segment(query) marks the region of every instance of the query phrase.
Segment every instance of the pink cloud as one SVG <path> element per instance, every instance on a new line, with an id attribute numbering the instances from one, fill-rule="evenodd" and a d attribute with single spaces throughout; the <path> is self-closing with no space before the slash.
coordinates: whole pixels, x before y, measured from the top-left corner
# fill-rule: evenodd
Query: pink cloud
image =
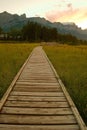
<path id="1" fill-rule="evenodd" d="M 86 12 L 87 9 L 85 8 L 78 9 L 80 8 L 76 9 L 74 9 L 71 3 L 70 3 L 66 5 L 68 7 L 66 9 L 61 11 L 57 9 L 50 11 L 46 13 L 46 18 L 51 21 L 54 22 L 73 22 L 77 23 L 85 19 L 87 19 L 87 10 Z"/>
<path id="2" fill-rule="evenodd" d="M 72 17 L 78 13 L 78 9 L 73 10 L 70 5 L 69 8 L 66 10 L 61 11 L 57 10 L 48 12 L 46 14 L 46 18 L 53 22 L 56 21 L 61 21 L 65 19 L 63 18 L 67 19 L 71 17 Z"/>

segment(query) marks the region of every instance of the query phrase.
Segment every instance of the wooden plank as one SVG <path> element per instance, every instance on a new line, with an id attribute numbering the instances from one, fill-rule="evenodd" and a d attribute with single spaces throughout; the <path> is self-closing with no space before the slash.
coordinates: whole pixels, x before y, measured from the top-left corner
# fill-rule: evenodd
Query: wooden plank
<path id="1" fill-rule="evenodd" d="M 20 92 L 18 91 L 23 92 L 56 92 L 57 91 L 62 92 L 60 90 L 56 89 L 37 89 L 39 88 L 35 89 L 37 88 L 33 89 L 35 88 L 30 89 L 26 88 L 15 88 L 14 91 L 16 91 Z"/>
<path id="2" fill-rule="evenodd" d="M 22 101 L 7 101 L 4 106 L 9 107 L 25 107 L 23 108 L 30 107 L 28 108 L 33 107 L 46 108 L 50 107 L 55 108 L 55 107 L 59 108 L 63 107 L 61 108 L 67 108 L 68 107 L 69 109 L 69 104 L 66 102 L 51 102 L 53 101 L 49 102 L 48 101 L 46 102 L 47 101 L 41 102 L 36 102 Z"/>
<path id="3" fill-rule="evenodd" d="M 44 67 L 40 68 L 38 65 L 38 68 L 34 67 L 34 69 L 30 70 L 32 69 L 25 69 L 25 72 L 24 70 L 23 75 L 35 74 L 38 74 L 39 77 L 39 74 L 43 75 L 47 75 L 52 76 L 53 72 L 52 70 L 48 70 L 51 68 L 47 67 L 47 69 L 44 69 Z M 36 75 L 32 75 L 34 76 Z M 44 64 L 43 63 L 43 65 L 44 65 Z M 40 71 L 40 69 L 41 69 L 41 70 Z"/>
<path id="4" fill-rule="evenodd" d="M 27 82 L 16 82 L 17 85 L 29 85 L 31 84 L 34 85 L 32 84 L 36 85 L 34 84 L 39 85 L 44 85 L 45 86 L 46 85 L 51 86 L 49 85 L 53 86 L 58 85 L 57 81 L 56 83 L 39 83 Z"/>
<path id="5" fill-rule="evenodd" d="M 47 80 L 47 78 L 45 79 L 43 78 L 42 80 L 39 76 L 38 80 L 37 78 L 31 78 L 33 79 L 29 78 L 27 81 L 27 79 L 23 80 L 20 80 L 20 79 L 16 81 L 21 82 L 27 82 L 38 81 L 39 82 L 40 81 L 47 82 L 47 81 L 51 83 L 52 82 L 57 82 L 55 78 L 54 79 L 50 78 L 52 79 L 48 78 Z"/>
<path id="6" fill-rule="evenodd" d="M 24 82 L 20 81 L 17 81 L 16 84 L 28 84 L 33 82 L 34 83 L 56 83 L 56 81 L 52 80 L 44 80 L 46 81 L 42 80 L 29 80 L 27 81 L 22 81 Z"/>
<path id="7" fill-rule="evenodd" d="M 36 76 L 36 75 L 40 76 L 40 75 L 45 76 L 45 75 L 48 76 L 53 76 L 53 72 L 51 73 L 52 72 L 47 73 L 49 72 L 42 72 L 44 73 L 38 72 L 31 72 L 27 73 L 27 72 L 28 71 L 24 72 L 23 73 L 24 76 L 28 75 L 32 75 Z M 44 64 L 43 63 L 43 65 L 44 65 Z M 38 67 L 38 69 L 39 69 L 39 68 Z M 43 69 L 43 68 L 42 67 L 42 69 Z M 34 75 L 34 74 L 35 74 L 35 75 Z"/>
<path id="8" fill-rule="evenodd" d="M 29 66 L 26 66 L 26 70 L 23 72 L 28 72 L 28 71 L 32 72 L 33 71 L 37 72 L 38 67 L 39 68 L 39 72 L 44 72 L 45 69 L 46 74 L 48 71 L 49 73 L 52 72 L 52 71 L 49 65 L 45 64 L 45 67 L 41 65 L 37 64 L 36 63 L 36 67 L 35 64 L 33 67 Z M 44 69 L 44 70 L 42 69 L 43 67 Z M 35 68 L 36 68 L 36 69 L 35 70 Z"/>
<path id="9" fill-rule="evenodd" d="M 34 74 L 31 73 L 27 74 L 23 73 L 25 74 L 22 73 L 22 78 L 28 79 L 27 78 L 35 76 L 36 77 L 41 77 L 39 76 L 44 77 L 52 77 L 53 75 L 54 74 L 49 74 L 51 75 L 47 74 L 40 74 L 42 73 L 38 74 L 38 75 L 34 73 Z M 21 77 L 20 76 L 20 78 L 21 78 Z"/>
<path id="10" fill-rule="evenodd" d="M 22 114 L 31 115 L 69 115 L 73 114 L 70 108 L 22 108 L 14 107 L 16 108 L 12 107 L 3 107 L 2 111 L 1 112 L 1 113 L 6 114 L 20 114 L 24 115 Z"/>
<path id="11" fill-rule="evenodd" d="M 14 90 L 17 89 L 31 89 L 29 90 L 34 89 L 41 89 L 39 90 L 43 89 L 47 90 L 45 89 L 49 90 L 52 89 L 53 90 L 57 90 L 57 91 L 62 89 L 60 87 L 50 86 L 52 87 L 48 86 L 40 86 L 36 85 L 38 86 L 34 86 L 22 85 L 17 85 L 19 86 L 15 86 L 14 89 Z"/>
<path id="12" fill-rule="evenodd" d="M 48 76 L 44 75 L 47 77 L 43 77 L 43 74 L 42 76 L 38 75 L 34 76 L 36 75 L 31 75 L 30 73 L 30 77 L 24 76 L 22 72 L 22 76 L 21 74 L 19 78 L 20 80 L 25 79 L 27 80 L 31 78 L 32 80 L 32 78 L 36 78 L 37 79 L 41 77 L 42 78 L 47 78 L 45 79 L 50 78 L 54 78 L 54 75 L 49 76 L 51 75 Z"/>
<path id="13" fill-rule="evenodd" d="M 79 130 L 79 129 L 78 125 L 10 125 L 6 124 L 8 125 L 4 124 L 0 124 L 0 130 Z"/>
<path id="14" fill-rule="evenodd" d="M 30 87 L 17 87 L 19 88 L 16 87 L 12 90 L 14 91 L 27 92 L 57 92 L 55 91 L 61 92 L 61 89 L 59 88 L 49 88 L 41 87 L 43 88 L 33 87 L 34 88 Z"/>
<path id="15" fill-rule="evenodd" d="M 39 80 L 35 79 L 37 80 L 33 80 L 21 81 L 17 81 L 17 83 L 24 83 L 22 84 L 33 83 L 31 82 L 36 83 L 56 83 L 56 81 L 50 80 Z"/>
<path id="16" fill-rule="evenodd" d="M 15 88 L 21 88 L 19 87 L 23 88 L 27 88 L 25 87 L 32 88 L 52 88 L 56 89 L 57 88 L 62 90 L 60 86 L 54 85 L 55 86 L 49 85 L 39 85 L 41 84 L 37 85 L 39 84 L 34 84 L 24 85 L 20 84 L 22 85 L 15 85 L 14 89 Z"/>
<path id="17" fill-rule="evenodd" d="M 26 83 L 25 85 L 21 83 L 22 84 L 17 84 L 14 86 L 34 86 L 43 87 L 41 86 L 48 87 L 55 87 L 59 88 L 61 86 L 57 83 L 37 83 L 31 82 L 33 83 Z"/>
<path id="18" fill-rule="evenodd" d="M 53 101 L 56 102 L 54 101 L 58 102 L 57 101 L 61 102 L 59 101 L 63 102 L 67 100 L 66 99 L 65 97 L 37 97 L 23 96 L 9 96 L 8 99 L 10 101 L 33 101 L 31 102 L 36 101 L 37 103 L 37 101 L 41 102 L 40 101 L 42 102 L 47 101 Z"/>
<path id="19" fill-rule="evenodd" d="M 53 75 L 53 74 L 52 70 L 48 72 L 44 70 L 45 71 L 39 71 L 39 67 L 38 66 L 36 73 L 34 70 L 32 71 L 24 69 L 27 71 L 23 71 L 23 75 L 25 76 L 26 75 L 33 74 L 31 75 L 36 74 L 34 75 L 35 77 L 37 73 L 39 77 L 39 74 L 44 75 L 54 76 Z M 43 67 L 42 69 L 44 69 Z M 44 65 L 44 64 L 43 63 L 43 65 Z M 49 68 L 48 67 L 48 69 L 49 69 Z"/>
<path id="20" fill-rule="evenodd" d="M 17 96 L 17 95 L 21 96 L 19 95 L 24 96 L 37 96 L 35 97 L 40 96 L 44 96 L 53 97 L 51 96 L 56 97 L 54 96 L 59 97 L 63 97 L 64 96 L 63 92 L 39 92 L 41 93 L 37 92 L 22 92 L 18 91 L 20 92 L 14 91 L 13 91 L 9 94 L 12 95 Z"/>
<path id="21" fill-rule="evenodd" d="M 44 77 L 39 75 L 35 76 L 36 75 L 30 75 L 29 77 L 22 75 L 19 77 L 19 80 L 23 80 L 34 79 L 40 79 L 38 78 L 45 79 L 54 79 L 56 77 L 52 76 L 46 76 Z"/>
<path id="22" fill-rule="evenodd" d="M 23 124 L 21 125 L 26 124 L 38 124 L 36 125 L 41 124 L 52 124 L 50 125 L 55 124 L 76 124 L 76 121 L 73 115 L 61 116 L 35 116 L 21 115 L 9 115 L 5 114 L 7 115 L 3 114 L 0 114 L 0 123 L 15 124 Z"/>
<path id="23" fill-rule="evenodd" d="M 49 83 L 44 83 L 34 82 L 36 83 L 32 82 L 22 82 L 24 83 L 20 82 L 16 82 L 16 86 L 19 86 L 23 87 L 21 86 L 29 87 L 27 86 L 36 87 L 34 86 L 38 87 L 36 86 L 41 87 L 51 87 L 60 88 L 60 86 L 56 83 L 57 84 L 51 83 L 53 84 Z"/>

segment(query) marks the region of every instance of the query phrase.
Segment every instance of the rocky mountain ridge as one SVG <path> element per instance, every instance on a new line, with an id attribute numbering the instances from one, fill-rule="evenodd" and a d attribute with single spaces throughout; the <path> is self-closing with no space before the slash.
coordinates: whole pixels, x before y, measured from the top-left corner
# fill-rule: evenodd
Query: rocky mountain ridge
<path id="1" fill-rule="evenodd" d="M 1 13 L 0 14 L 0 26 L 3 30 L 7 32 L 8 31 L 13 28 L 20 29 L 26 24 L 27 24 L 28 21 L 36 22 L 42 25 L 43 26 L 45 26 L 51 28 L 55 28 L 57 29 L 59 33 L 64 34 L 70 34 L 77 37 L 79 39 L 83 40 L 87 40 L 87 29 L 83 30 L 80 28 L 74 23 L 65 23 L 55 22 L 53 23 L 49 21 L 44 18 L 36 17 L 27 18 L 26 15 L 27 14 L 20 15 L 20 16 L 17 14 L 11 14 L 5 11 Z"/>

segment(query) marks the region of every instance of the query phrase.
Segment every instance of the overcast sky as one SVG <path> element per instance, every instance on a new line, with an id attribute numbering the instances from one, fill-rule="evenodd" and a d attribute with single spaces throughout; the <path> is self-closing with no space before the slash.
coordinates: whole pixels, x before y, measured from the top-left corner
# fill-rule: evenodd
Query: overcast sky
<path id="1" fill-rule="evenodd" d="M 76 24 L 84 29 L 85 28 L 87 28 L 87 0 L 1 0 L 0 3 L 0 13 L 4 11 L 6 11 L 13 14 L 17 14 L 16 13 L 20 15 L 24 13 L 25 13 L 27 17 L 44 17 L 48 20 L 52 21 L 53 22 L 75 22 Z"/>

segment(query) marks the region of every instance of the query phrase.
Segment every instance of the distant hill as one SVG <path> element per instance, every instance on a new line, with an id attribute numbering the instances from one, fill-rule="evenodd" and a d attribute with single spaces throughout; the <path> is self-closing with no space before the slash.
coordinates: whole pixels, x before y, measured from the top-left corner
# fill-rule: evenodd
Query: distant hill
<path id="1" fill-rule="evenodd" d="M 17 14 L 11 14 L 5 11 L 1 13 L 0 14 L 0 26 L 3 30 L 7 32 L 8 31 L 12 28 L 15 28 L 20 29 L 29 21 L 36 22 L 42 25 L 43 26 L 50 27 L 48 28 L 53 28 L 55 27 L 58 31 L 59 33 L 64 34 L 72 34 L 72 35 L 77 37 L 79 39 L 83 40 L 87 40 L 87 30 L 83 30 L 80 28 L 74 23 L 65 23 L 55 22 L 53 23 L 49 21 L 44 18 L 36 17 L 27 18 L 26 15 L 27 14 L 24 14 L 20 16 Z"/>

